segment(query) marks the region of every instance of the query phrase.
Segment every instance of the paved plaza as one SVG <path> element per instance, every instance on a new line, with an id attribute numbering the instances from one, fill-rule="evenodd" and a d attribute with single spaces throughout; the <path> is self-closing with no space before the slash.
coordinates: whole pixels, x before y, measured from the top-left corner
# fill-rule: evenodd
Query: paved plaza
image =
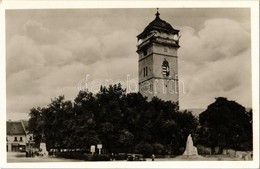
<path id="1" fill-rule="evenodd" d="M 26 162 L 24 163 L 31 162 L 84 162 L 81 160 L 69 159 L 61 158 L 49 157 L 51 156 L 43 157 L 37 157 L 27 158 L 25 154 L 26 153 L 14 152 L 8 152 L 7 155 L 7 162 L 10 163 L 22 163 Z"/>
<path id="2" fill-rule="evenodd" d="M 7 162 L 10 163 L 15 163 L 40 162 L 85 162 L 82 160 L 68 159 L 62 158 L 58 158 L 49 156 L 45 157 L 39 157 L 27 158 L 25 155 L 25 153 L 13 152 L 8 152 L 7 155 Z M 244 161 L 244 159 L 227 157 L 221 156 L 211 156 L 213 157 L 197 158 L 189 158 L 184 157 L 170 158 L 155 158 L 155 161 Z M 146 158 L 146 161 L 152 161 L 151 158 Z M 110 162 L 114 162 L 116 161 L 112 161 Z"/>

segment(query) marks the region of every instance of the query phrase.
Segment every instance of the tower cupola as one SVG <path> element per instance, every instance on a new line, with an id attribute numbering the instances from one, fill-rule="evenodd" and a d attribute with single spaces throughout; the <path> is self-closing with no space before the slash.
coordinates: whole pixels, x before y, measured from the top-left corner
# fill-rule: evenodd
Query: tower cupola
<path id="1" fill-rule="evenodd" d="M 170 24 L 163 20 L 159 17 L 160 15 L 161 14 L 157 11 L 155 19 L 151 22 L 150 21 L 149 25 L 143 30 L 144 31 L 137 36 L 138 39 L 142 39 L 148 36 L 149 36 L 150 32 L 153 31 L 157 31 L 162 33 L 173 34 L 175 35 L 176 33 L 178 36 L 179 30 L 173 28 Z"/>

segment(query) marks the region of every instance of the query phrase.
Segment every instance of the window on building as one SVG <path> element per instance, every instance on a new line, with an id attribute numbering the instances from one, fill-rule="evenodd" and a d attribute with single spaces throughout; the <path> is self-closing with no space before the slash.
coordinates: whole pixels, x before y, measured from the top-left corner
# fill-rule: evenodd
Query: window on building
<path id="1" fill-rule="evenodd" d="M 23 141 L 23 137 L 20 137 L 20 141 Z"/>
<path id="2" fill-rule="evenodd" d="M 144 74 L 143 72 L 144 77 L 148 76 L 148 67 L 147 66 L 143 68 L 143 70 Z"/>
<path id="3" fill-rule="evenodd" d="M 147 49 L 144 49 L 143 52 L 144 56 L 148 55 L 147 54 Z"/>
<path id="4" fill-rule="evenodd" d="M 168 47 L 164 47 L 164 52 L 168 53 L 166 52 L 168 52 Z"/>
<path id="5" fill-rule="evenodd" d="M 32 140 L 32 136 L 31 135 L 29 139 Z"/>
<path id="6" fill-rule="evenodd" d="M 17 141 L 17 137 L 14 137 L 14 141 Z"/>
<path id="7" fill-rule="evenodd" d="M 170 70 L 168 61 L 165 59 L 164 60 L 162 66 L 162 73 L 164 77 L 168 77 L 170 74 Z"/>
<path id="8" fill-rule="evenodd" d="M 148 50 L 148 54 L 151 54 L 152 53 L 152 49 L 150 47 Z"/>

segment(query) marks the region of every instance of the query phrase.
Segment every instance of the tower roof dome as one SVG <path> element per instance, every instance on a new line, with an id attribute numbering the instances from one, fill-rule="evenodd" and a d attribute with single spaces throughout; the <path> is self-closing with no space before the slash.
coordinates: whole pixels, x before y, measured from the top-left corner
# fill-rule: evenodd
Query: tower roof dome
<path id="1" fill-rule="evenodd" d="M 150 23 L 149 24 L 144 30 L 144 31 L 136 37 L 139 39 L 143 38 L 152 30 L 157 30 L 163 32 L 175 34 L 178 34 L 179 30 L 174 29 L 170 24 L 160 18 L 159 15 L 160 15 L 158 11 L 157 11 L 155 19 Z"/>

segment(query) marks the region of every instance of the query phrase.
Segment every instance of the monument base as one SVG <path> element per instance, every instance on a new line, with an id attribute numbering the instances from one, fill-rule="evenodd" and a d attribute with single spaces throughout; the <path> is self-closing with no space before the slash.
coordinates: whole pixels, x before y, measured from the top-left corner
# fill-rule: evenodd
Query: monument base
<path id="1" fill-rule="evenodd" d="M 178 156 L 174 159 L 185 160 L 196 161 L 205 160 L 206 158 L 202 156 L 198 155 L 181 155 L 179 156 Z"/>
<path id="2" fill-rule="evenodd" d="M 191 135 L 190 133 L 187 139 L 185 152 L 183 153 L 184 157 L 186 155 L 190 156 L 189 155 L 193 156 L 194 154 L 195 156 L 199 154 L 198 153 L 197 148 L 193 145 L 193 141 Z"/>
<path id="3" fill-rule="evenodd" d="M 193 141 L 190 133 L 187 139 L 186 146 L 186 148 L 183 154 L 179 156 L 178 156 L 174 159 L 185 160 L 202 160 L 206 158 L 199 155 L 198 154 L 197 148 L 193 145 Z"/>
<path id="4" fill-rule="evenodd" d="M 48 152 L 46 148 L 46 143 L 40 143 L 40 153 L 39 151 L 40 156 L 46 157 L 47 155 L 48 157 Z"/>

